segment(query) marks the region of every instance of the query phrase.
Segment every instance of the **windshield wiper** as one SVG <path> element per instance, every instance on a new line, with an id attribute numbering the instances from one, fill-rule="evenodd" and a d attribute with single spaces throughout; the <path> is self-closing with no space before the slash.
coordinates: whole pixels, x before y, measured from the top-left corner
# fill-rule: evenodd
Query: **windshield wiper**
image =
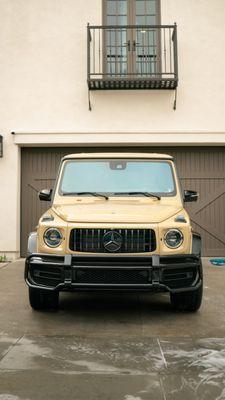
<path id="1" fill-rule="evenodd" d="M 92 196 L 106 198 L 104 199 L 108 200 L 108 196 L 95 192 L 65 192 L 64 191 L 63 196 L 69 195 L 67 196 L 73 196 L 71 195 L 77 196 L 90 195 Z"/>
<path id="2" fill-rule="evenodd" d="M 147 192 L 118 192 L 113 194 L 118 195 L 144 195 L 142 196 L 157 198 L 159 201 L 161 198 L 161 197 L 157 195 Z"/>

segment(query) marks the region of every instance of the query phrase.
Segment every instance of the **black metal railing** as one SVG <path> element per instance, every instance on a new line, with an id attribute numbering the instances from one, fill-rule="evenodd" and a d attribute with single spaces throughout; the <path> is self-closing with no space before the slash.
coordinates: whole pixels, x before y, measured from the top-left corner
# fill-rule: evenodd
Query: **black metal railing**
<path id="1" fill-rule="evenodd" d="M 178 65 L 177 42 L 177 25 L 148 25 L 142 26 L 138 25 L 120 26 L 90 26 L 88 23 L 87 32 L 87 72 L 88 86 L 90 90 L 105 89 L 176 89 L 178 81 Z"/>

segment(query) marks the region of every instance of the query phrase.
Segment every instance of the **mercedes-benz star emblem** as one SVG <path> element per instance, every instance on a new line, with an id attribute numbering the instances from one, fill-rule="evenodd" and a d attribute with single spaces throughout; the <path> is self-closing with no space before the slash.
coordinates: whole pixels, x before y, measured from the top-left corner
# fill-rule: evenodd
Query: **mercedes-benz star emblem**
<path id="1" fill-rule="evenodd" d="M 121 249 L 122 243 L 122 238 L 121 234 L 115 231 L 109 231 L 105 233 L 103 237 L 103 245 L 106 250 L 110 252 L 115 252 Z"/>

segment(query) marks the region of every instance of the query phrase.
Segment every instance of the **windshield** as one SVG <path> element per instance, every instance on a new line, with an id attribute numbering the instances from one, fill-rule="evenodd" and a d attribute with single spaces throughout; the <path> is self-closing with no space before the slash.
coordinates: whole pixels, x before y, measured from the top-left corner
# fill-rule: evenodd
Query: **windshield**
<path id="1" fill-rule="evenodd" d="M 83 192 L 96 192 L 111 195 L 116 195 L 117 193 L 122 196 L 132 192 L 147 192 L 164 196 L 172 196 L 176 194 L 176 191 L 173 172 L 170 162 L 165 161 L 116 159 L 100 160 L 69 160 L 65 162 L 58 192 L 62 195 L 71 195 Z"/>

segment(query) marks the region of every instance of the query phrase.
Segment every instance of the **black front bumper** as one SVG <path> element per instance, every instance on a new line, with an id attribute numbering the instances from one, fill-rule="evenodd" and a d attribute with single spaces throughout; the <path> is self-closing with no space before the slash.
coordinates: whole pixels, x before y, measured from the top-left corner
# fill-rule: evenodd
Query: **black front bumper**
<path id="1" fill-rule="evenodd" d="M 81 255 L 71 255 L 59 256 L 44 254 L 33 254 L 27 257 L 25 265 L 25 280 L 29 287 L 55 291 L 60 291 L 65 290 L 69 291 L 78 290 L 85 291 L 89 290 L 156 291 L 168 291 L 173 293 L 187 291 L 195 290 L 202 284 L 202 271 L 201 258 L 193 254 L 188 255 L 162 256 L 155 255 L 151 256 L 133 256 L 121 255 L 117 256 Z"/>

